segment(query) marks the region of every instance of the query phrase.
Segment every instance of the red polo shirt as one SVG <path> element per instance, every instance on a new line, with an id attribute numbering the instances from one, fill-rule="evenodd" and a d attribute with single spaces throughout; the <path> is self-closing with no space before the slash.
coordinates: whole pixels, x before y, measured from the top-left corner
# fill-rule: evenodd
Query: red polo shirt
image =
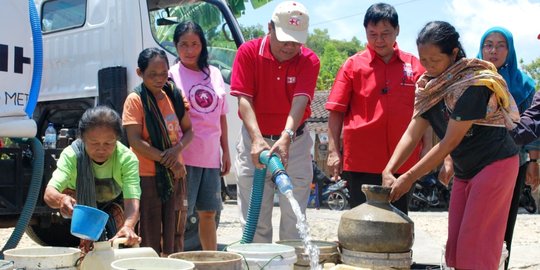
<path id="1" fill-rule="evenodd" d="M 371 173 L 382 173 L 396 146 L 411 120 L 415 96 L 415 83 L 421 74 L 425 71 L 416 57 L 411 54 L 400 51 L 396 43 L 394 47 L 394 55 L 387 64 L 371 49 L 360 52 L 349 58 L 343 65 L 337 75 L 327 102 L 325 106 L 327 110 L 345 113 L 343 127 L 343 162 L 344 170 L 349 171 Z M 420 146 L 418 146 L 412 155 L 397 173 L 404 173 L 419 160 Z"/>
<path id="2" fill-rule="evenodd" d="M 251 97 L 260 130 L 263 135 L 273 135 L 281 134 L 285 126 L 287 117 L 291 108 L 292 100 L 295 96 L 304 95 L 309 98 L 301 123 L 305 121 L 311 114 L 310 104 L 313 97 L 320 66 L 320 62 L 315 53 L 306 47 L 302 47 L 298 55 L 289 60 L 280 62 L 275 59 L 270 50 L 270 39 L 266 35 L 265 37 L 246 42 L 238 50 L 233 66 L 231 81 L 231 95 Z"/>

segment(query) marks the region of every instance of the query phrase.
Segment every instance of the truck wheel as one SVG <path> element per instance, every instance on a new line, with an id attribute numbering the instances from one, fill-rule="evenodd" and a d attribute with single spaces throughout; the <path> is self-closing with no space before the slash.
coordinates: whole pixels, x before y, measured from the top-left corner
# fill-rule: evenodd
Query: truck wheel
<path id="1" fill-rule="evenodd" d="M 76 247 L 79 245 L 79 238 L 75 237 L 70 234 L 70 222 L 66 222 L 64 223 L 57 223 L 45 228 L 38 225 L 29 225 L 26 229 L 26 234 L 34 241 L 38 244 L 44 246 L 53 246 Z"/>
<path id="2" fill-rule="evenodd" d="M 199 226 L 199 218 L 196 210 L 193 215 L 188 216 L 187 219 L 185 231 L 184 236 L 184 251 L 203 250 L 199 239 L 198 224 Z M 217 211 L 215 216 L 216 224 L 216 231 L 219 225 L 221 211 Z"/>

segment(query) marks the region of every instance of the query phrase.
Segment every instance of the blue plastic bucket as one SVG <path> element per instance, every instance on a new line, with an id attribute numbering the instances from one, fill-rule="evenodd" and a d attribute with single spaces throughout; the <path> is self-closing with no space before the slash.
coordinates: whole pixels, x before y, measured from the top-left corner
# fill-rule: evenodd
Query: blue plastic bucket
<path id="1" fill-rule="evenodd" d="M 71 234 L 79 238 L 84 239 L 95 241 L 99 239 L 104 229 L 109 216 L 107 213 L 95 208 L 83 205 L 75 205 L 72 217 L 71 226 Z"/>

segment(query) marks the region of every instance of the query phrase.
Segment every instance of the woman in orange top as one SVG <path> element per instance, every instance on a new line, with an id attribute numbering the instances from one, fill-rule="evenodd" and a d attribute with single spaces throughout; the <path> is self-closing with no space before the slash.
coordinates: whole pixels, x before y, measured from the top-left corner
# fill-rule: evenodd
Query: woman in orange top
<path id="1" fill-rule="evenodd" d="M 164 256 L 183 249 L 183 236 L 175 240 L 176 225 L 185 226 L 185 215 L 177 215 L 177 209 L 187 208 L 187 198 L 185 192 L 185 178 L 186 172 L 181 155 L 182 150 L 191 141 L 193 134 L 189 117 L 184 106 L 183 98 L 172 82 L 168 81 L 168 61 L 164 51 L 156 48 L 147 48 L 139 54 L 137 73 L 144 81 L 127 98 L 124 105 L 123 118 L 123 124 L 126 130 L 130 146 L 139 159 L 142 191 L 141 202 L 140 235 L 142 239 L 141 245 L 151 247 Z"/>

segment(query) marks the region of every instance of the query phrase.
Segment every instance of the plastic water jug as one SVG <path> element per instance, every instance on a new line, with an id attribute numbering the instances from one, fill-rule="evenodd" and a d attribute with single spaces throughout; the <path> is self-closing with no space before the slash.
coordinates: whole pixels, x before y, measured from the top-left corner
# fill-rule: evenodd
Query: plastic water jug
<path id="1" fill-rule="evenodd" d="M 56 131 L 53 125 L 53 123 L 49 123 L 47 129 L 45 130 L 45 134 L 44 138 L 43 145 L 45 149 L 56 149 L 56 144 L 57 136 Z"/>
<path id="2" fill-rule="evenodd" d="M 111 269 L 111 263 L 117 260 L 127 258 L 150 257 L 158 257 L 158 255 L 151 247 L 139 247 L 138 245 L 131 247 L 123 247 L 127 239 L 125 238 L 118 238 L 112 242 L 106 241 L 94 242 L 94 249 L 88 253 L 82 261 L 80 269 L 83 270 L 107 270 Z"/>

